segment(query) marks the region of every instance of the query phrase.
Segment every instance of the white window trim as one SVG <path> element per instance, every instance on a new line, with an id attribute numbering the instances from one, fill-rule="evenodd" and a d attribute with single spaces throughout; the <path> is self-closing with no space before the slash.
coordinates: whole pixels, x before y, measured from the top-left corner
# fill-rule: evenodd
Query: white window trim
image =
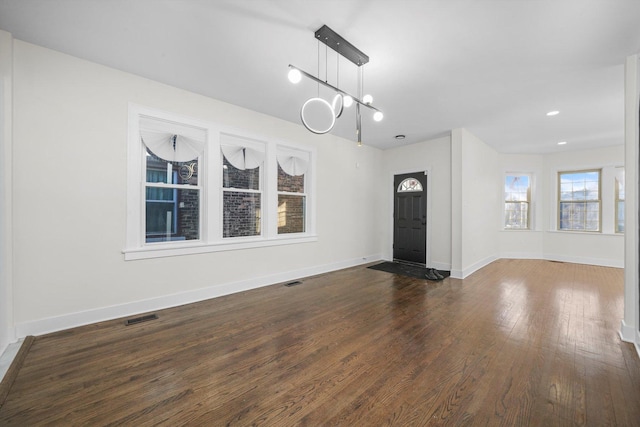
<path id="1" fill-rule="evenodd" d="M 535 199 L 537 194 L 535 192 L 535 174 L 532 172 L 522 172 L 504 171 L 502 177 L 502 188 L 501 227 L 502 231 L 513 232 L 525 232 L 536 231 L 535 210 Z M 505 223 L 506 203 L 506 192 L 504 188 L 505 182 L 505 178 L 508 176 L 527 176 L 529 179 L 529 187 L 528 228 L 507 228 Z"/>
<path id="2" fill-rule="evenodd" d="M 624 233 L 619 233 L 615 232 L 615 212 L 614 180 L 615 168 L 624 166 L 618 163 L 607 163 L 603 164 L 583 164 L 569 165 L 562 167 L 555 167 L 549 171 L 551 175 L 549 181 L 553 187 L 553 191 L 550 192 L 551 202 L 551 209 L 549 209 L 549 225 L 548 232 L 555 232 L 563 234 L 606 235 L 624 236 Z M 601 174 L 600 178 L 601 182 L 600 194 L 601 212 L 601 231 L 564 230 L 560 230 L 558 226 L 559 203 L 558 186 L 559 173 L 562 172 L 581 171 L 579 170 L 600 170 Z"/>
<path id="3" fill-rule="evenodd" d="M 315 171 L 316 149 L 256 134 L 242 130 L 130 103 L 128 119 L 127 199 L 126 236 L 123 252 L 125 260 L 133 260 L 204 253 L 313 242 L 317 241 L 316 228 L 316 191 Z M 201 217 L 200 240 L 145 243 L 143 210 L 144 194 L 143 164 L 144 160 L 143 145 L 140 140 L 139 119 L 143 116 L 152 117 L 207 129 L 207 140 L 201 163 L 204 167 L 199 170 L 201 177 Z M 266 154 L 263 175 L 264 186 L 261 190 L 263 195 L 262 232 L 261 236 L 222 238 L 222 163 L 220 147 L 220 137 L 222 133 L 229 134 L 245 139 L 264 142 Z M 305 233 L 277 234 L 277 165 L 276 154 L 279 147 L 291 149 L 308 153 L 311 159 L 305 176 L 306 212 Z"/>
<path id="4" fill-rule="evenodd" d="M 561 232 L 575 232 L 595 234 L 602 233 L 605 227 L 604 224 L 604 213 L 603 209 L 605 201 L 604 200 L 603 188 L 604 174 L 604 167 L 599 168 L 585 169 L 576 169 L 558 170 L 556 181 L 556 231 Z M 560 174 L 569 174 L 585 173 L 589 172 L 598 172 L 598 200 L 591 199 L 580 201 L 582 200 L 575 200 L 563 201 L 569 203 L 590 202 L 592 203 L 597 201 L 599 205 L 599 222 L 597 230 L 569 229 L 561 229 L 560 226 L 561 221 L 560 216 L 560 206 L 562 202 L 560 199 L 560 188 L 561 184 L 560 179 Z"/>

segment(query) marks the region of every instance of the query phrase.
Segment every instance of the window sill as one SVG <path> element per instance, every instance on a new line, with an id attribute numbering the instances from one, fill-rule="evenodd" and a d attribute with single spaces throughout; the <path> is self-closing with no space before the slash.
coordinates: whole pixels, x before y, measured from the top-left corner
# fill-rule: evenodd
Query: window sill
<path id="1" fill-rule="evenodd" d="M 246 240 L 238 240 L 226 242 L 206 243 L 200 242 L 172 244 L 152 245 L 136 248 L 124 249 L 123 252 L 125 261 L 156 258 L 177 256 L 246 249 L 313 242 L 317 241 L 317 235 L 306 234 L 298 236 L 277 237 L 268 239 L 263 238 Z"/>

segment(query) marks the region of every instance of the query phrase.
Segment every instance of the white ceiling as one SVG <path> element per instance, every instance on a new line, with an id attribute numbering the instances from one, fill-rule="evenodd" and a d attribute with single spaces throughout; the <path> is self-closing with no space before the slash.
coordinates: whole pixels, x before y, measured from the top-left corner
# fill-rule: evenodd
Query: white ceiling
<path id="1" fill-rule="evenodd" d="M 419 142 L 447 134 L 451 129 L 464 127 L 501 152 L 542 153 L 623 144 L 623 62 L 628 55 L 640 52 L 640 0 L 323 0 L 0 0 L 0 27 L 19 39 L 300 124 L 299 111 L 304 100 L 317 95 L 316 85 L 307 79 L 295 86 L 286 79 L 289 63 L 316 75 L 328 73 L 329 82 L 336 85 L 336 52 L 319 49 L 313 33 L 325 23 L 371 58 L 364 68 L 364 92 L 374 95 L 374 105 L 386 113 L 383 122 L 374 122 L 369 111 L 363 111 L 363 140 L 366 145 L 386 148 Z M 356 66 L 344 59 L 339 62 L 341 89 L 356 94 Z M 355 114 L 352 108 L 339 119 L 333 133 L 355 141 Z M 549 110 L 560 110 L 556 117 L 546 117 Z M 393 139 L 398 133 L 407 135 L 403 142 Z"/>

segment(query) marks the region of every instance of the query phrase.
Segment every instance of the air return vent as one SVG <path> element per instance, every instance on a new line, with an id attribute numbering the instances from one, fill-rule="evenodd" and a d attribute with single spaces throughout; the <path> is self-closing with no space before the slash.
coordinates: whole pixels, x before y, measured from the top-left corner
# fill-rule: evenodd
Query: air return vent
<path id="1" fill-rule="evenodd" d="M 139 317 L 128 319 L 125 322 L 125 326 L 133 325 L 136 324 L 149 321 L 158 319 L 158 316 L 155 314 L 149 314 L 151 315 L 147 315 Z"/>
<path id="2" fill-rule="evenodd" d="M 286 284 L 285 285 L 285 286 L 290 287 L 291 287 L 302 284 L 302 282 L 300 281 L 292 281 L 294 282 L 290 282 Z"/>

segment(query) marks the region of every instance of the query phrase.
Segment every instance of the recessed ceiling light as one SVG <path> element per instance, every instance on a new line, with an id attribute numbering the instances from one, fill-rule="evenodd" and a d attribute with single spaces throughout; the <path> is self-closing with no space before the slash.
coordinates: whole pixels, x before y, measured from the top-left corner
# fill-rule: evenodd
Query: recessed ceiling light
<path id="1" fill-rule="evenodd" d="M 550 111 L 547 113 L 545 114 L 548 116 L 554 116 L 559 114 L 559 111 L 555 110 L 554 111 Z"/>
<path id="2" fill-rule="evenodd" d="M 397 135 L 394 137 L 395 139 L 400 140 L 405 139 L 405 135 L 401 134 Z"/>
<path id="3" fill-rule="evenodd" d="M 567 141 L 562 141 L 557 143 L 559 145 L 566 145 L 567 143 Z"/>

